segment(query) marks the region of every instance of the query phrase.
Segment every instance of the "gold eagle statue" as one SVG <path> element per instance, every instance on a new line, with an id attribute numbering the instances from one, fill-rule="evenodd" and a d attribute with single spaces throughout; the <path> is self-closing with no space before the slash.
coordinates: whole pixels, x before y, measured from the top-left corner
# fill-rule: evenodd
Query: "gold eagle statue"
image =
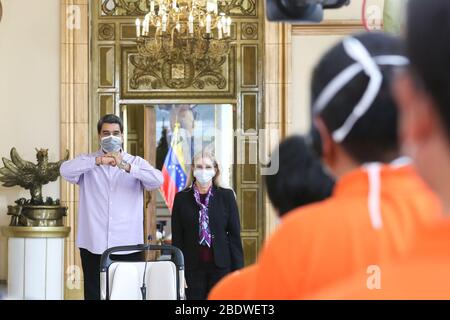
<path id="1" fill-rule="evenodd" d="M 48 149 L 36 149 L 37 153 L 37 164 L 22 159 L 15 148 L 12 148 L 10 154 L 11 159 L 2 158 L 4 167 L 0 169 L 0 182 L 3 182 L 3 187 L 8 187 L 19 186 L 27 190 L 30 190 L 31 196 L 31 204 L 36 205 L 44 204 L 42 193 L 42 185 L 48 184 L 49 182 L 56 181 L 60 174 L 59 170 L 62 163 L 69 159 L 69 151 L 67 150 L 64 158 L 58 162 L 52 163 L 48 162 Z"/>

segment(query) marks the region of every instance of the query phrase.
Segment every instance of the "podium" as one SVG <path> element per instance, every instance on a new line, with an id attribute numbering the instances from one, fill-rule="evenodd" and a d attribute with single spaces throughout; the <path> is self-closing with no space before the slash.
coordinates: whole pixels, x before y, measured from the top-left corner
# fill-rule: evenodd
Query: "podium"
<path id="1" fill-rule="evenodd" d="M 8 238 L 8 292 L 7 299 L 18 300 L 64 300 L 64 239 L 70 234 L 70 227 L 59 226 L 57 227 L 34 227 L 12 226 L 6 226 L 2 228 L 2 234 Z"/>

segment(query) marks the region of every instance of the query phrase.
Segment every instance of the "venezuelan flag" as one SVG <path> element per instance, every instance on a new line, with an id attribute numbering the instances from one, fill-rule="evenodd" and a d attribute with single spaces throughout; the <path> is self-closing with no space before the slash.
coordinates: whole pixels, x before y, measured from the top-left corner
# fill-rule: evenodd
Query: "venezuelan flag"
<path id="1" fill-rule="evenodd" d="M 186 172 L 182 146 L 182 142 L 179 135 L 179 123 L 176 123 L 172 137 L 171 144 L 162 169 L 162 173 L 164 178 L 164 182 L 161 188 L 164 200 L 170 211 L 172 210 L 174 200 L 176 193 L 180 191 L 185 187 L 187 176 Z"/>

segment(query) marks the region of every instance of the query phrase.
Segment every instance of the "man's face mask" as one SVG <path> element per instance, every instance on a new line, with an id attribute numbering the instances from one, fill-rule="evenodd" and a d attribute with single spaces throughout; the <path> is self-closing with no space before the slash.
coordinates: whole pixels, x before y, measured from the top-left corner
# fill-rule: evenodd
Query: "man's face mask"
<path id="1" fill-rule="evenodd" d="M 113 152 L 119 152 L 122 148 L 122 144 L 123 142 L 121 137 L 112 135 L 105 137 L 101 138 L 101 140 L 100 144 L 103 150 L 108 153 Z"/>

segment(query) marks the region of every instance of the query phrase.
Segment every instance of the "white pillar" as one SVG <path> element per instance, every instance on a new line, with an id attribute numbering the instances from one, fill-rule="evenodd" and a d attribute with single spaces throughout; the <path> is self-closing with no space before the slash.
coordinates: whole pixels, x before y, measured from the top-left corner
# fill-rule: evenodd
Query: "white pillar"
<path id="1" fill-rule="evenodd" d="M 64 240 L 70 231 L 69 227 L 4 227 L 3 232 L 8 238 L 8 299 L 23 300 L 64 300 Z"/>
<path id="2" fill-rule="evenodd" d="M 221 175 L 222 185 L 225 187 L 232 187 L 232 177 L 234 153 L 233 110 L 233 105 L 215 105 L 216 115 L 216 132 L 215 137 L 216 141 L 215 148 L 215 154 L 221 168 Z"/>

